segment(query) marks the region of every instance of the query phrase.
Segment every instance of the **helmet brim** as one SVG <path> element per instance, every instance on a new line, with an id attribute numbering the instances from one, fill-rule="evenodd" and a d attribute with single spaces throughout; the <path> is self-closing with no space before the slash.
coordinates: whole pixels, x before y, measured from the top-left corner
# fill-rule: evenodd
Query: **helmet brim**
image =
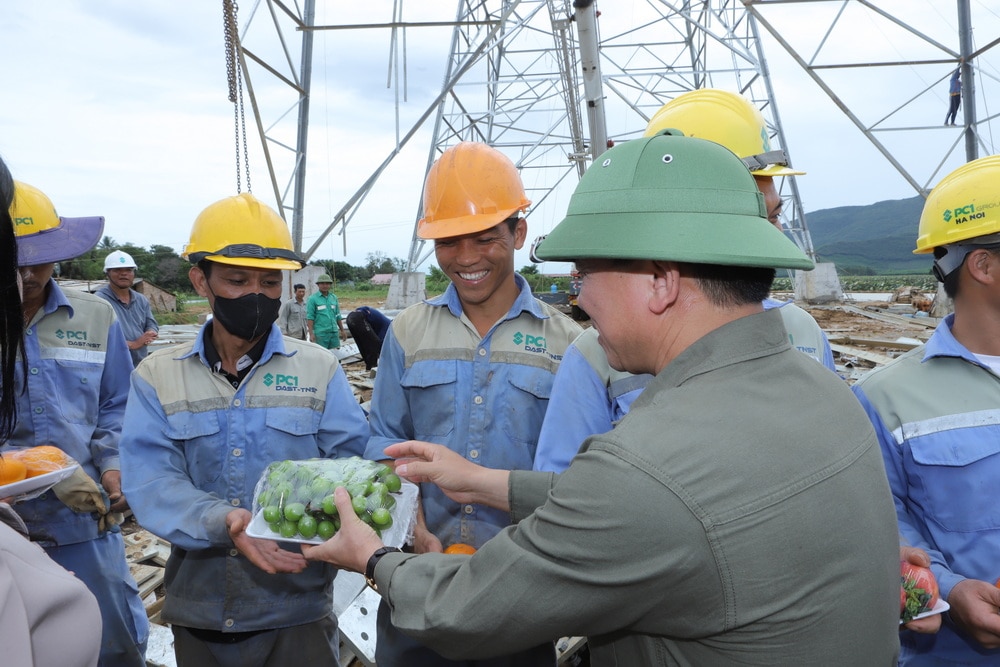
<path id="1" fill-rule="evenodd" d="M 17 237 L 18 266 L 33 266 L 66 261 L 81 256 L 96 246 L 103 233 L 105 220 L 102 216 L 72 218 L 60 217 L 60 226 L 43 230 L 33 234 Z"/>
<path id="2" fill-rule="evenodd" d="M 279 258 L 257 259 L 259 258 L 232 258 L 221 255 L 207 255 L 201 259 L 217 263 L 233 266 L 271 270 L 288 270 L 297 271 L 304 267 L 304 263 L 300 263 L 292 260 Z"/>
<path id="3" fill-rule="evenodd" d="M 542 260 L 573 261 L 590 258 L 613 259 L 641 259 L 738 266 L 811 270 L 815 265 L 792 241 L 762 217 L 736 214 L 702 213 L 643 212 L 578 214 L 566 217 L 537 247 L 536 254 Z"/>
<path id="4" fill-rule="evenodd" d="M 510 218 L 517 212 L 522 211 L 526 207 L 516 207 L 498 211 L 494 214 L 486 215 L 480 214 L 458 217 L 440 221 L 429 221 L 425 218 L 421 218 L 418 222 L 417 231 L 418 238 L 429 240 L 448 238 L 479 233 L 490 229 Z"/>
<path id="5" fill-rule="evenodd" d="M 806 175 L 806 172 L 793 169 L 789 167 L 775 164 L 764 168 L 764 169 L 750 171 L 755 176 L 768 176 L 773 177 Z"/>

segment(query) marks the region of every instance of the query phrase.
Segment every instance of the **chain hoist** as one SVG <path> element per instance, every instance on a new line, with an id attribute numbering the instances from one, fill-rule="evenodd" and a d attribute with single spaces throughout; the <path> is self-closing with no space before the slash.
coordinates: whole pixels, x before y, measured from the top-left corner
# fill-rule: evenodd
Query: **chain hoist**
<path id="1" fill-rule="evenodd" d="M 224 28 L 228 90 L 228 100 L 234 104 L 235 143 L 236 161 L 236 175 L 237 193 L 241 193 L 241 146 L 242 148 L 242 159 L 246 174 L 247 192 L 251 192 L 250 172 L 243 98 L 243 77 L 240 62 L 238 26 L 237 18 L 238 4 L 233 0 L 223 0 L 224 20 Z"/>

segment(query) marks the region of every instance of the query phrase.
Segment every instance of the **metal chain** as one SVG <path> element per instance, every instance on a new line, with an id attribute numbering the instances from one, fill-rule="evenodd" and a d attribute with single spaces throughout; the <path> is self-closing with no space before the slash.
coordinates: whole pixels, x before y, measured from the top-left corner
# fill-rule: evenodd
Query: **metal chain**
<path id="1" fill-rule="evenodd" d="M 238 69 L 237 79 L 238 83 L 239 95 L 238 109 L 239 115 L 239 123 L 242 135 L 242 139 L 243 155 L 247 188 L 248 193 L 252 192 L 250 176 L 248 149 L 248 144 L 246 136 L 246 122 L 244 112 L 242 71 Z"/>
<path id="2" fill-rule="evenodd" d="M 246 171 L 247 191 L 251 191 L 248 151 L 246 136 L 246 126 L 243 101 L 243 90 L 242 71 L 239 65 L 239 44 L 237 14 L 239 5 L 233 0 L 223 0 L 224 22 L 224 34 L 228 92 L 228 99 L 234 106 L 236 174 L 237 193 L 242 192 L 241 177 L 241 161 L 240 148 L 242 143 L 243 152 L 242 159 Z"/>

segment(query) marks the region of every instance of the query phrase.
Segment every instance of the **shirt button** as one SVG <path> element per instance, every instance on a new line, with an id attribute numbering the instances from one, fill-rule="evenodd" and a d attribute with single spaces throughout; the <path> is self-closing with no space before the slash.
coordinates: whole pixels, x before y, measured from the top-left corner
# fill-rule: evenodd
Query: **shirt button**
<path id="1" fill-rule="evenodd" d="M 467 514 L 472 514 L 474 510 L 473 506 L 471 505 L 465 505 L 463 509 L 463 511 Z"/>
<path id="2" fill-rule="evenodd" d="M 234 620 L 232 619 L 226 619 L 224 623 L 225 627 L 230 628 L 232 628 L 235 624 Z"/>
<path id="3" fill-rule="evenodd" d="M 229 550 L 229 555 L 233 557 L 237 557 L 239 553 L 237 549 L 234 548 Z"/>
<path id="4" fill-rule="evenodd" d="M 474 403 L 478 405 L 482 404 L 483 402 L 483 397 L 478 395 L 474 397 Z"/>
<path id="5" fill-rule="evenodd" d="M 241 400 L 239 399 L 235 399 L 233 402 L 234 407 L 240 407 L 241 403 Z"/>
<path id="6" fill-rule="evenodd" d="M 230 501 L 232 506 L 239 506 L 241 503 L 239 498 L 234 498 Z"/>
<path id="7" fill-rule="evenodd" d="M 44 408 L 40 406 L 39 406 L 33 409 L 36 414 L 40 414 L 44 412 Z"/>
<path id="8" fill-rule="evenodd" d="M 34 331 L 34 328 L 32 328 L 25 331 L 25 334 L 29 336 L 33 335 Z"/>
<path id="9" fill-rule="evenodd" d="M 81 383 L 86 384 L 88 383 L 88 378 L 84 377 L 85 378 L 81 378 Z"/>
<path id="10" fill-rule="evenodd" d="M 479 454 L 478 450 L 474 449 L 472 450 L 471 450 L 469 454 L 470 458 L 475 459 L 479 458 Z"/>
<path id="11" fill-rule="evenodd" d="M 486 351 L 485 348 L 480 347 L 478 350 L 478 353 L 481 357 L 486 355 Z"/>
<path id="12" fill-rule="evenodd" d="M 233 450 L 233 455 L 236 457 L 238 457 L 242 455 L 242 450 L 238 448 L 237 448 Z"/>
<path id="13" fill-rule="evenodd" d="M 30 369 L 30 374 L 35 375 L 36 375 L 39 373 L 39 369 L 36 367 L 34 367 Z"/>

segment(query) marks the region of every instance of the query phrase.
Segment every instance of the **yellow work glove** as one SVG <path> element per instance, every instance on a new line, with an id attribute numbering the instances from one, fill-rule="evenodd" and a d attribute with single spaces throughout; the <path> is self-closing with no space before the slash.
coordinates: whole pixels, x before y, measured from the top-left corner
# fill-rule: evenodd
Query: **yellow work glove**
<path id="1" fill-rule="evenodd" d="M 101 487 L 79 466 L 70 476 L 53 486 L 52 490 L 59 499 L 70 508 L 79 513 L 97 512 L 99 516 L 99 530 L 105 531 L 122 522 L 123 514 L 115 512 L 110 512 Z"/>

